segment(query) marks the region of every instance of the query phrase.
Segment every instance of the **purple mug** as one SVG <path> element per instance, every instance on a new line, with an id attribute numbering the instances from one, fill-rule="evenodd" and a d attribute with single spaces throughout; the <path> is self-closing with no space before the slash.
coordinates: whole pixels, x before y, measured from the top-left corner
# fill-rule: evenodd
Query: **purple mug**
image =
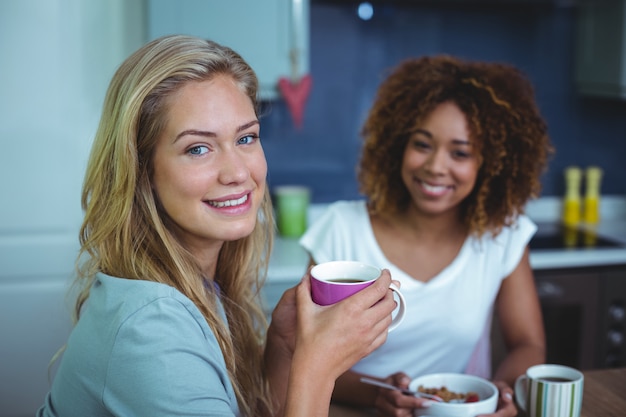
<path id="1" fill-rule="evenodd" d="M 333 304 L 344 299 L 369 286 L 380 276 L 382 271 L 379 268 L 356 261 L 333 261 L 315 265 L 311 270 L 311 288 L 312 298 L 315 303 L 322 306 Z M 390 283 L 390 289 L 395 292 L 398 305 L 397 311 L 389 328 L 390 331 L 396 328 L 404 318 L 405 310 L 405 301 L 403 296 L 396 284 Z"/>

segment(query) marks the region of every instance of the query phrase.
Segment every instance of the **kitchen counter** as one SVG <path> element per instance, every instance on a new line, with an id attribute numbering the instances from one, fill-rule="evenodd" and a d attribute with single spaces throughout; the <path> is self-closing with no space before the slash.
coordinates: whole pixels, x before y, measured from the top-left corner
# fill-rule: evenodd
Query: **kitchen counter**
<path id="1" fill-rule="evenodd" d="M 612 248 L 546 249 L 531 250 L 530 261 L 533 269 L 548 269 L 626 264 L 626 196 L 609 196 L 603 198 L 601 202 L 601 222 L 594 228 L 597 235 L 621 243 L 622 247 Z M 299 244 L 297 239 L 289 239 L 277 237 L 270 261 L 268 275 L 268 283 L 281 283 L 295 285 L 305 272 L 309 261 L 307 254 Z M 527 208 L 527 214 L 539 225 L 540 234 L 545 226 L 558 224 L 561 211 L 561 202 L 559 198 L 553 197 L 545 197 L 530 203 Z M 325 209 L 327 205 L 312 205 L 309 212 L 309 223 L 313 222 Z"/>
<path id="2" fill-rule="evenodd" d="M 531 267 L 536 270 L 563 268 L 587 267 L 626 264 L 626 221 L 618 222 L 605 223 L 596 229 L 595 233 L 599 236 L 611 239 L 613 241 L 620 243 L 622 247 L 613 247 L 593 248 L 595 247 L 581 248 L 546 249 L 534 250 L 531 249 L 530 260 Z"/>
<path id="3" fill-rule="evenodd" d="M 536 270 L 541 269 L 548 269 L 626 264 L 626 196 L 608 196 L 602 198 L 600 207 L 601 211 L 600 215 L 601 221 L 592 228 L 581 224 L 580 229 L 595 233 L 600 238 L 606 238 L 618 243 L 621 247 L 610 248 L 606 247 L 600 248 L 587 247 L 579 248 L 531 250 L 530 259 L 531 266 Z M 559 225 L 562 206 L 560 198 L 552 197 L 547 197 L 531 202 L 527 208 L 527 213 L 538 225 L 537 235 L 541 234 L 548 228 L 553 228 Z"/>

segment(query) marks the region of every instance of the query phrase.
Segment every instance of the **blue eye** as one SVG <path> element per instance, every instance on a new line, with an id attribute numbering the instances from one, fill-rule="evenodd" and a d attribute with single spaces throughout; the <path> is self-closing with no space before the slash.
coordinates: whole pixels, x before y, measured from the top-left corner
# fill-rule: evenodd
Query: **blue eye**
<path id="1" fill-rule="evenodd" d="M 237 143 L 240 144 L 250 144 L 254 142 L 254 141 L 258 139 L 258 136 L 253 134 L 249 134 L 251 135 L 247 135 L 239 139 Z"/>
<path id="2" fill-rule="evenodd" d="M 208 147 L 206 146 L 199 145 L 191 148 L 187 151 L 190 154 L 195 156 L 204 154 L 208 152 Z"/>

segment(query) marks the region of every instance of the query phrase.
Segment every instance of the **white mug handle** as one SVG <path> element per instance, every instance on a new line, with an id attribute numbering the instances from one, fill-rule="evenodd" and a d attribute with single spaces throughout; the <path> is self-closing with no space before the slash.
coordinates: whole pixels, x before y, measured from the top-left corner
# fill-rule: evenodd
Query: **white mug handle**
<path id="1" fill-rule="evenodd" d="M 524 374 L 518 377 L 515 382 L 514 387 L 514 392 L 516 401 L 519 407 L 525 412 L 527 411 L 526 402 L 528 391 L 528 377 Z"/>
<path id="2" fill-rule="evenodd" d="M 390 326 L 388 330 L 390 332 L 396 328 L 400 324 L 404 317 L 405 313 L 405 305 L 406 303 L 404 298 L 398 287 L 393 283 L 390 284 L 390 289 L 395 292 L 398 298 L 398 310 L 394 317 Z"/>

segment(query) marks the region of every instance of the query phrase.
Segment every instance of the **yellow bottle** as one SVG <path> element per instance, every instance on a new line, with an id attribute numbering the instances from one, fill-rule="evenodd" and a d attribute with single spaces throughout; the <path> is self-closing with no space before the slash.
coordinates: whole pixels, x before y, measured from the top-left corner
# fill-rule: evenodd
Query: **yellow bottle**
<path id="1" fill-rule="evenodd" d="M 574 166 L 566 167 L 565 174 L 565 182 L 566 190 L 563 205 L 563 223 L 567 226 L 575 226 L 581 221 L 581 204 L 580 187 L 582 175 L 582 170 L 578 167 Z"/>
<path id="2" fill-rule="evenodd" d="M 586 190 L 584 202 L 584 221 L 588 224 L 597 224 L 600 219 L 600 191 L 600 184 L 603 172 L 598 166 L 591 166 L 586 169 Z"/>

